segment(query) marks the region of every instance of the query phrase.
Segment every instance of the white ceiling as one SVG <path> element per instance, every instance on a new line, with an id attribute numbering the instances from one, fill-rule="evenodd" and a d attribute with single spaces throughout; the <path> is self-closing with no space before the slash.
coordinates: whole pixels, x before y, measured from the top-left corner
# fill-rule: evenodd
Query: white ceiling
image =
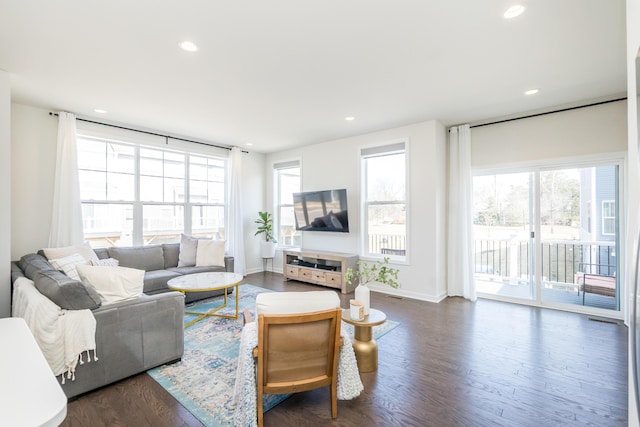
<path id="1" fill-rule="evenodd" d="M 227 145 L 239 145 L 257 152 L 270 152 L 432 119 L 448 125 L 477 121 L 584 101 L 622 96 L 626 94 L 625 0 L 522 0 L 526 13 L 509 21 L 501 15 L 516 0 L 309 0 L 231 1 L 209 0 L 115 0 L 105 1 L 69 0 L 0 0 L 0 68 L 10 73 L 13 101 L 54 110 L 70 111 L 84 117 Z M 189 39 L 201 48 L 196 54 L 182 51 L 177 43 Z M 524 90 L 540 88 L 538 95 L 524 96 Z M 95 114 L 94 108 L 108 109 L 108 114 Z M 355 116 L 355 121 L 345 121 L 344 116 Z"/>

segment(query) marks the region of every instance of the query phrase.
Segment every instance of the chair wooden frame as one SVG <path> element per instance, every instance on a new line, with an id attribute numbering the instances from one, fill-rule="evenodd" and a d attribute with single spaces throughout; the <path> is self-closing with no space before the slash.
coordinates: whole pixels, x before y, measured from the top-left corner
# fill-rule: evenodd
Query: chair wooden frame
<path id="1" fill-rule="evenodd" d="M 256 378 L 258 426 L 263 427 L 263 414 L 262 395 L 267 394 L 282 394 L 306 391 L 326 386 L 330 388 L 332 418 L 337 418 L 337 379 L 339 352 L 342 341 L 340 336 L 341 316 L 341 308 L 300 314 L 259 314 L 258 319 L 258 345 L 253 351 L 253 355 L 256 360 L 257 370 Z"/>

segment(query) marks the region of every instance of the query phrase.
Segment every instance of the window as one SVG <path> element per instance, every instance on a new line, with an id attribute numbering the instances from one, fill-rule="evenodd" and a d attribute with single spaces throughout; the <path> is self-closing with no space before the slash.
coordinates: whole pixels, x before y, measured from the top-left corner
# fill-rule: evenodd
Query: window
<path id="1" fill-rule="evenodd" d="M 616 231 L 616 223 L 615 200 L 602 200 L 602 235 L 615 235 Z"/>
<path id="2" fill-rule="evenodd" d="M 300 169 L 300 161 L 291 161 L 274 164 L 274 173 L 275 215 L 274 222 L 276 234 L 276 238 L 280 246 L 301 246 L 301 233 L 296 230 L 293 205 L 293 193 L 300 192 L 301 188 Z"/>
<path id="3" fill-rule="evenodd" d="M 214 236 L 224 240 L 225 187 L 226 159 L 179 151 L 163 149 L 90 136 L 78 135 L 78 166 L 85 238 L 95 247 L 118 245 L 133 245 L 154 244 L 179 241 L 181 233 L 203 236 Z"/>
<path id="4" fill-rule="evenodd" d="M 406 205 L 406 179 L 407 173 L 405 143 L 401 142 L 395 144 L 361 149 L 362 174 L 363 220 L 365 232 L 364 251 L 365 255 L 374 256 L 387 256 L 393 258 L 402 258 L 406 256 L 407 246 L 406 242 L 407 230 Z"/>

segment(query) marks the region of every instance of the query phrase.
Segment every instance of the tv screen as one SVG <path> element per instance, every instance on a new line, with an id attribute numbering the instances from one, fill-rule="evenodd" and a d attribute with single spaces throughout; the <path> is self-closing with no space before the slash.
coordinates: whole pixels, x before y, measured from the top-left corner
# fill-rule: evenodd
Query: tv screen
<path id="1" fill-rule="evenodd" d="M 312 191 L 293 194 L 294 206 L 294 213 L 297 230 L 314 231 L 349 232 L 346 189 L 332 190 Z"/>

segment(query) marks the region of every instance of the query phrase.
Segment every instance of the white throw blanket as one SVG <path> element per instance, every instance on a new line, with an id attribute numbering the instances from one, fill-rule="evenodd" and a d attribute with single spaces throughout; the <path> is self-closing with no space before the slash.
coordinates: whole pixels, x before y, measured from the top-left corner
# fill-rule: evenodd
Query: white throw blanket
<path id="1" fill-rule="evenodd" d="M 233 402 L 236 407 L 234 415 L 234 426 L 253 427 L 257 426 L 256 376 L 253 350 L 257 345 L 258 341 L 257 332 L 257 322 L 246 323 L 242 332 L 238 360 L 238 364 Z M 343 344 L 340 348 L 337 385 L 337 398 L 341 400 L 350 400 L 360 395 L 364 388 L 359 373 L 355 356 L 350 337 L 342 331 Z"/>
<path id="2" fill-rule="evenodd" d="M 68 379 L 75 380 L 75 369 L 78 363 L 83 364 L 82 352 L 87 352 L 87 361 L 91 361 L 89 351 L 94 350 L 94 360 L 98 360 L 95 351 L 96 346 L 95 341 L 96 321 L 91 310 L 66 310 L 62 309 L 38 291 L 35 287 L 33 282 L 25 277 L 16 279 L 14 285 L 12 307 L 12 316 L 24 318 L 55 376 L 62 375 L 61 380 L 64 385 L 66 372 Z"/>

